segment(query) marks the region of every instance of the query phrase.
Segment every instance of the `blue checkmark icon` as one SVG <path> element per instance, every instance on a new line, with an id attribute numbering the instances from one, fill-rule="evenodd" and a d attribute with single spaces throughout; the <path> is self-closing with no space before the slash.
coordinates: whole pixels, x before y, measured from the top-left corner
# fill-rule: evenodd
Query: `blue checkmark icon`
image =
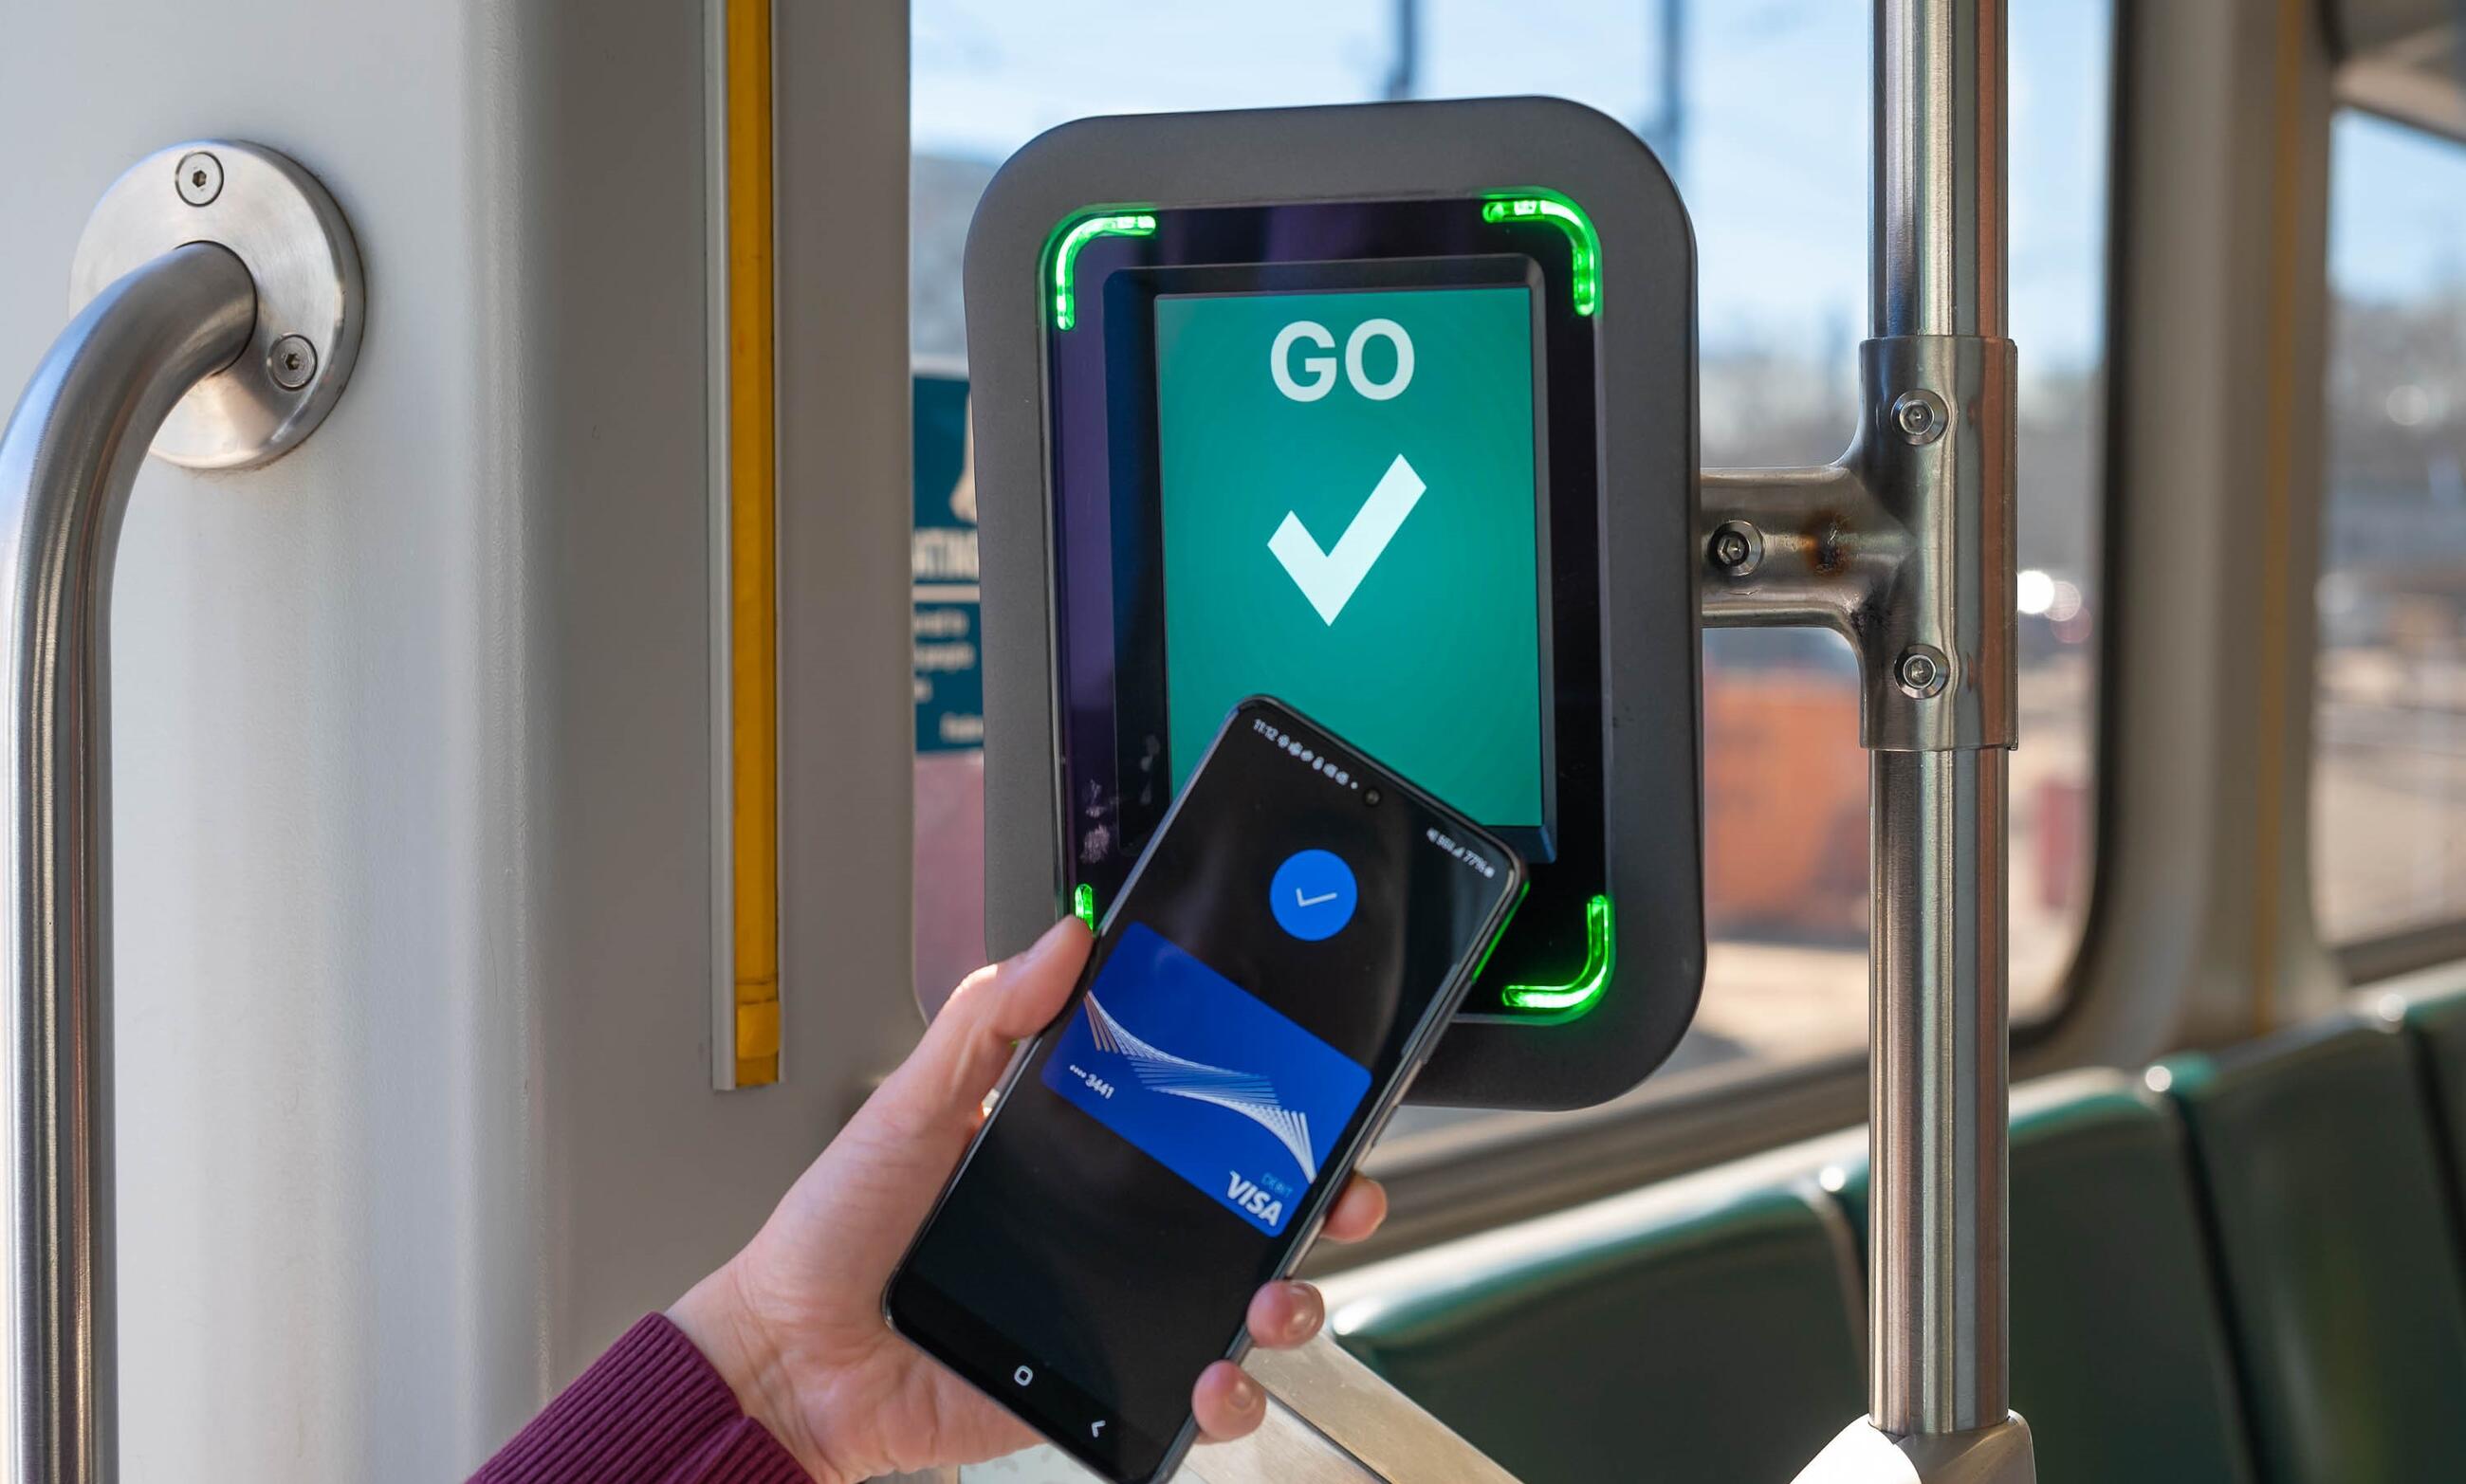
<path id="1" fill-rule="evenodd" d="M 1311 849 L 1299 852 L 1287 858 L 1275 873 L 1269 887 L 1271 911 L 1279 924 L 1290 935 L 1305 941 L 1319 941 L 1333 936 L 1349 923 L 1357 905 L 1357 885 L 1352 871 L 1340 857 L 1325 850 Z"/>

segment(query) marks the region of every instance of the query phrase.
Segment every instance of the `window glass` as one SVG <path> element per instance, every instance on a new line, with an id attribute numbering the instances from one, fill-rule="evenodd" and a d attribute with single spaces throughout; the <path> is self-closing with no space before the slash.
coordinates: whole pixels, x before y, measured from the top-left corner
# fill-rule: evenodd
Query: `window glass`
<path id="1" fill-rule="evenodd" d="M 2352 111 L 2334 123 L 2329 275 L 2332 297 L 2326 392 L 2326 476 L 2313 786 L 2316 893 L 2323 932 L 2335 941 L 2364 941 L 2466 917 L 2466 145 Z"/>
<path id="2" fill-rule="evenodd" d="M 1524 93 L 1576 98 L 1630 123 L 1661 151 L 1689 204 L 1699 251 L 1703 457 L 1708 466 L 1824 462 L 1839 453 L 1855 419 L 1855 347 L 1866 332 L 1870 4 L 1855 0 L 1257 0 L 1236 7 L 1159 6 L 1149 0 L 914 0 L 914 341 L 920 367 L 962 367 L 961 243 L 976 198 L 998 162 L 1042 128 L 1090 113 Z M 2050 1010 L 2077 937 L 2088 864 L 2096 572 L 2111 13 L 2103 2 L 2011 0 L 2012 334 L 2022 346 L 2022 747 L 2012 760 L 2012 969 L 2016 1013 Z M 1857 744 L 1856 677 L 1845 644 L 1817 632 L 1722 631 L 1707 635 L 1708 905 L 1714 942 L 1696 1031 L 1653 1089 L 1857 1048 L 1866 1030 L 1867 763 Z M 981 773 L 970 753 L 919 756 L 919 974 L 937 985 L 979 952 Z"/>

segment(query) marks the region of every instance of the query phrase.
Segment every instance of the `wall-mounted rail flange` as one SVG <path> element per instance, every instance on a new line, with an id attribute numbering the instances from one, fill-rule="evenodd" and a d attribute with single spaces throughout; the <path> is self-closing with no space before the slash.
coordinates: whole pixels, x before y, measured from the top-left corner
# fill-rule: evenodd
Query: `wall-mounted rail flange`
<path id="1" fill-rule="evenodd" d="M 319 182 L 287 157 L 258 145 L 229 140 L 196 140 L 149 154 L 121 175 L 97 202 L 72 262 L 70 306 L 73 315 L 129 273 L 187 243 L 211 242 L 236 255 L 254 284 L 258 311 L 250 341 L 231 362 L 198 382 L 166 418 L 148 452 L 172 463 L 202 469 L 246 468 L 276 459 L 308 435 L 334 406 L 354 366 L 366 318 L 366 296 L 357 246 L 341 210 Z"/>

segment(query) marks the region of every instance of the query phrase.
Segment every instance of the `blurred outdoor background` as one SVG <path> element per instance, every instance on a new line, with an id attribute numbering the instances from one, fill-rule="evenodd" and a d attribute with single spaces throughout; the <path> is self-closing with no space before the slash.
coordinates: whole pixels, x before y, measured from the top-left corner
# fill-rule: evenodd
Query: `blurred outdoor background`
<path id="1" fill-rule="evenodd" d="M 1039 131 L 1083 114 L 1521 93 L 1568 96 L 1627 122 L 1671 169 L 1691 211 L 1698 244 L 1702 456 L 1707 467 L 1826 462 L 1843 448 L 1854 417 L 1854 348 L 1866 332 L 1868 4 L 1850 0 L 1262 0 L 1237 7 L 1158 7 L 1136 0 L 915 0 L 913 30 L 912 326 L 918 381 L 918 976 L 944 985 L 981 960 L 981 776 L 974 718 L 974 493 L 964 450 L 963 238 L 977 197 L 999 162 Z M 2352 113 L 2337 125 L 2328 504 L 2318 748 L 2319 904 L 2333 940 L 2374 936 L 2457 915 L 2466 900 L 2466 148 Z M 2021 747 L 2012 762 L 2011 989 L 2017 1021 L 2053 1014 L 2083 926 L 2096 791 L 2113 18 L 2105 0 L 2011 0 L 2011 329 L 2021 352 Z M 1857 744 L 1855 676 L 1846 645 L 1823 632 L 1721 631 L 1708 634 L 1705 701 L 1710 963 L 1703 1008 L 1688 1046 L 1656 1081 L 1745 1074 L 1857 1047 L 1866 1030 L 1867 763 Z"/>

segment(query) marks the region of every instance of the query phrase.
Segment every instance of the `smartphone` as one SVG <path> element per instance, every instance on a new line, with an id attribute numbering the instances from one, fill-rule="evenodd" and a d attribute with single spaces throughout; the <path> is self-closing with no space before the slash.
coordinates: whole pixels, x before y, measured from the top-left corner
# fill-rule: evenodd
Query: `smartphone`
<path id="1" fill-rule="evenodd" d="M 889 1325 L 1106 1479 L 1127 1484 L 1166 1479 L 1197 1438 L 1190 1389 L 1208 1362 L 1246 1352 L 1245 1311 L 1258 1287 L 1293 1272 L 1332 1201 L 1425 1059 L 1526 887 L 1524 863 L 1498 839 L 1278 702 L 1256 697 L 1236 706 L 1108 911 L 1081 981 L 1062 1014 L 1017 1056 L 987 1119 L 890 1281 L 884 1304 Z"/>

